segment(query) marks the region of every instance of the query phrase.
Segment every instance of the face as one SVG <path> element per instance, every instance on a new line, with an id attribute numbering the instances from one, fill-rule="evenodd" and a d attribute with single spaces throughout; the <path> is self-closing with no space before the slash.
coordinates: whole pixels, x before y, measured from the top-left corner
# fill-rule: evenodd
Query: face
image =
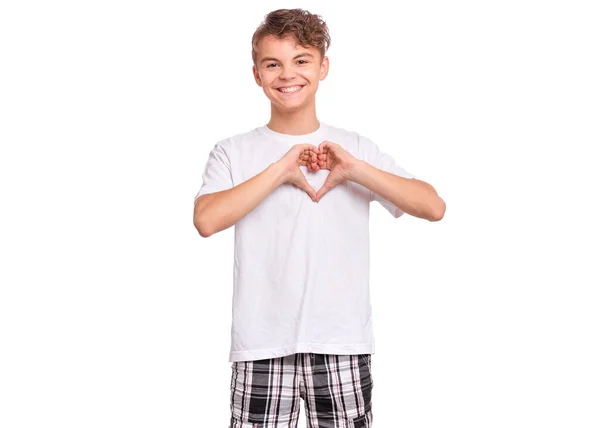
<path id="1" fill-rule="evenodd" d="M 262 87 L 265 94 L 274 106 L 282 110 L 297 110 L 314 105 L 316 92 L 320 81 L 327 76 L 329 64 L 326 55 L 320 63 L 320 52 L 314 47 L 305 48 L 297 44 L 296 38 L 288 37 L 279 40 L 274 36 L 264 36 L 258 44 L 257 64 L 253 66 L 253 74 L 258 85 Z"/>

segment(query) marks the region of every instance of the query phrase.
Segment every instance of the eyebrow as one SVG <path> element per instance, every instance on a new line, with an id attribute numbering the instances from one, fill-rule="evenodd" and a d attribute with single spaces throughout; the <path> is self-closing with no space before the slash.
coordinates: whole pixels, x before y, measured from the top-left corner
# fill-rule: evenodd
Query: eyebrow
<path id="1" fill-rule="evenodd" d="M 311 54 L 307 52 L 296 55 L 293 59 L 295 59 L 305 56 L 309 56 L 309 57 L 313 58 L 315 57 Z M 279 61 L 277 58 L 269 57 L 265 58 L 263 58 L 260 62 L 261 64 L 267 61 Z"/>

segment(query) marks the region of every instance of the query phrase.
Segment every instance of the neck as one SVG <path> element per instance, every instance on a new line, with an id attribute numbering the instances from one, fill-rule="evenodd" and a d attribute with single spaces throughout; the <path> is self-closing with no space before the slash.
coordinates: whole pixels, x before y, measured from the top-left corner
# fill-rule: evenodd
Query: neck
<path id="1" fill-rule="evenodd" d="M 271 118 L 267 126 L 267 127 L 276 132 L 292 135 L 302 135 L 314 132 L 319 128 L 320 124 L 316 114 L 316 110 L 314 105 L 312 109 L 292 112 L 281 112 L 271 105 Z"/>

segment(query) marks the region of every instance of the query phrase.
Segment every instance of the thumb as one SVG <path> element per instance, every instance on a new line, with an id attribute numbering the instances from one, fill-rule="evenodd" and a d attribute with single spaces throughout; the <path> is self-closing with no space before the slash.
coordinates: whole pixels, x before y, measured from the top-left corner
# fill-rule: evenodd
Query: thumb
<path id="1" fill-rule="evenodd" d="M 300 189 L 306 192 L 311 198 L 315 203 L 317 200 L 317 194 L 314 188 L 309 184 L 304 175 L 300 172 L 298 179 L 296 180 L 294 184 Z"/>
<path id="2" fill-rule="evenodd" d="M 323 185 L 319 190 L 316 195 L 316 202 L 319 202 L 322 197 L 332 188 L 335 186 L 330 183 L 331 182 L 326 181 Z"/>

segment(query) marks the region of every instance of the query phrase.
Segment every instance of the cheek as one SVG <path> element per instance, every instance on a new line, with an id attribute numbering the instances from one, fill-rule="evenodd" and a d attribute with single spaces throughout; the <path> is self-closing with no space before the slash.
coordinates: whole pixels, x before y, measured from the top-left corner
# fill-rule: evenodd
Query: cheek
<path id="1" fill-rule="evenodd" d="M 320 80 L 319 75 L 317 74 L 311 74 L 311 75 L 306 77 L 306 80 L 310 82 L 310 87 L 311 91 L 314 91 L 319 84 Z"/>
<path id="2" fill-rule="evenodd" d="M 320 69 L 314 69 L 304 74 L 304 75 L 307 80 L 313 83 L 317 83 L 320 79 Z"/>
<path id="3" fill-rule="evenodd" d="M 264 72 L 260 74 L 261 82 L 262 80 L 263 85 L 267 86 L 271 85 L 275 78 L 275 77 L 272 73 Z"/>

